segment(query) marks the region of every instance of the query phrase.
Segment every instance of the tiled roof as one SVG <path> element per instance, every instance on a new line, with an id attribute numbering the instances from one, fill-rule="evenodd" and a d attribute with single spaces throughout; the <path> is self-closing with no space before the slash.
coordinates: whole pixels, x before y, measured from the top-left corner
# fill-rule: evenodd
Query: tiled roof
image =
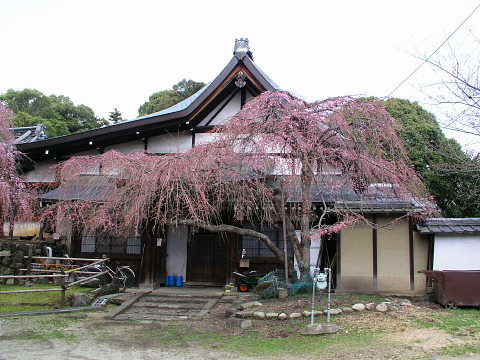
<path id="1" fill-rule="evenodd" d="M 157 112 L 136 118 L 128 121 L 134 121 L 152 117 L 162 115 L 173 113 L 181 111 L 185 109 L 206 90 L 211 83 L 212 82 L 210 82 L 195 93 L 186 99 L 172 106 Z"/>
<path id="2" fill-rule="evenodd" d="M 462 234 L 476 233 L 480 233 L 480 218 L 427 218 L 422 224 L 418 224 L 417 228 L 420 233 L 427 234 L 443 234 L 458 233 Z"/>
<path id="3" fill-rule="evenodd" d="M 369 214 L 382 213 L 406 213 L 417 210 L 420 211 L 424 208 L 416 206 L 411 202 L 394 199 L 374 199 L 376 200 L 356 201 L 340 201 L 335 204 L 336 207 L 345 210 L 349 210 L 356 213 L 365 213 Z"/>
<path id="4" fill-rule="evenodd" d="M 37 141 L 47 139 L 46 131 L 46 127 L 40 124 L 36 126 L 12 128 L 11 129 L 14 135 L 15 139 L 15 144 L 24 143 L 28 143 Z"/>
<path id="5" fill-rule="evenodd" d="M 157 112 L 129 120 L 127 121 L 135 121 L 153 117 L 164 115 L 181 111 L 187 109 L 203 92 L 209 88 L 213 81 L 211 81 L 198 91 L 186 99 L 170 107 Z M 255 69 L 259 72 L 272 87 L 273 89 L 278 90 L 282 90 L 258 65 L 251 61 L 251 63 Z"/>

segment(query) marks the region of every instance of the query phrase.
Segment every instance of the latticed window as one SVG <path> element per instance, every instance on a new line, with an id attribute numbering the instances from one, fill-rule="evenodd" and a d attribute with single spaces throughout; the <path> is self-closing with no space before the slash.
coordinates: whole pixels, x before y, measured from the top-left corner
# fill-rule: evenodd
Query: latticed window
<path id="1" fill-rule="evenodd" d="M 254 237 L 243 235 L 242 238 L 242 249 L 246 249 L 246 258 L 257 257 L 275 257 L 275 254 L 260 240 Z M 251 224 L 244 224 L 242 228 L 248 229 L 252 229 L 267 235 L 272 242 L 281 250 L 284 251 L 283 231 L 281 226 L 255 223 Z M 287 238 L 287 249 L 289 257 L 293 256 L 293 251 L 291 243 Z"/>
<path id="2" fill-rule="evenodd" d="M 81 253 L 90 253 L 113 254 L 141 254 L 141 250 L 142 240 L 140 234 L 129 234 L 126 238 L 114 237 L 107 234 L 93 234 L 85 232 L 82 236 L 81 249 Z"/>

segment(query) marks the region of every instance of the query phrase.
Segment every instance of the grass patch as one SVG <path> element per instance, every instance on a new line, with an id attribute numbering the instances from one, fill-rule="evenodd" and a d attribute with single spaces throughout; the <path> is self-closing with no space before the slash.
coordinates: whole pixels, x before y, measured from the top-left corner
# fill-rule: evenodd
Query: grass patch
<path id="1" fill-rule="evenodd" d="M 427 328 L 436 328 L 444 330 L 454 335 L 461 336 L 480 334 L 480 311 L 476 309 L 452 309 L 450 310 L 446 310 L 439 314 L 433 315 L 427 319 L 417 320 L 420 325 Z"/>
<path id="2" fill-rule="evenodd" d="M 56 291 L 54 292 L 39 292 L 25 293 L 3 294 L 0 295 L 0 313 L 4 313 L 30 311 L 44 310 L 61 307 L 61 291 Z M 4 285 L 0 284 L 0 291 L 10 291 L 36 289 L 48 289 L 59 288 L 59 285 L 45 284 L 37 284 L 30 287 L 10 285 Z M 78 286 L 74 286 L 69 290 L 67 290 L 66 295 L 67 297 L 76 292 L 89 293 L 93 289 Z"/>
<path id="3" fill-rule="evenodd" d="M 476 344 L 456 345 L 452 345 L 442 351 L 442 355 L 454 356 L 458 356 L 472 353 L 475 354 L 480 354 L 480 343 L 474 343 Z"/>
<path id="4" fill-rule="evenodd" d="M 363 329 L 350 329 L 346 332 L 319 336 L 304 336 L 299 334 L 300 329 L 306 326 L 304 322 L 290 324 L 296 328 L 287 330 L 284 337 L 269 338 L 255 331 L 234 334 L 220 331 L 198 330 L 175 325 L 151 329 L 143 333 L 143 337 L 148 336 L 149 339 L 155 339 L 155 343 L 160 346 L 171 348 L 190 343 L 195 343 L 203 347 L 236 353 L 255 357 L 289 355 L 306 355 L 331 356 L 340 353 L 351 353 L 360 352 L 366 348 L 374 347 L 378 344 L 386 345 L 385 340 L 375 342 L 375 339 L 379 339 L 383 332 Z"/>
<path id="5" fill-rule="evenodd" d="M 305 336 L 294 334 L 280 338 L 266 338 L 255 332 L 226 337 L 221 334 L 189 334 L 188 337 L 192 341 L 196 340 L 200 344 L 206 346 L 214 346 L 225 350 L 232 351 L 251 356 L 278 356 L 283 354 L 288 355 L 307 355 L 316 354 L 320 356 L 330 356 L 339 352 L 339 348 L 343 352 L 349 352 L 354 353 L 363 349 L 373 342 L 381 332 L 377 331 L 350 331 L 347 333 L 342 333 L 329 335 L 315 336 Z"/>
<path id="6" fill-rule="evenodd" d="M 28 328 L 28 330 L 18 333 L 11 337 L 12 339 L 21 340 L 29 340 L 44 341 L 54 339 L 59 339 L 69 341 L 77 340 L 79 338 L 75 333 L 75 325 L 77 321 L 82 321 L 82 319 L 74 319 L 56 315 L 50 316 L 42 316 L 33 317 L 33 323 Z M 32 321 L 27 319 L 25 317 L 25 321 Z"/>

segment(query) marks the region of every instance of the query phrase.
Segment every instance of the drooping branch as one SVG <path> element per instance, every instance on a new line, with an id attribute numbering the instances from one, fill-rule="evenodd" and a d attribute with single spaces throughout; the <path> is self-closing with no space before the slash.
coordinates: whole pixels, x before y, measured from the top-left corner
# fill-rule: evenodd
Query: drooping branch
<path id="1" fill-rule="evenodd" d="M 177 219 L 168 222 L 168 225 L 173 226 L 182 225 L 193 226 L 198 227 L 211 232 L 217 233 L 222 232 L 229 233 L 233 233 L 238 235 L 255 237 L 264 243 L 275 255 L 281 262 L 284 262 L 284 255 L 282 251 L 272 242 L 268 236 L 260 232 L 250 229 L 241 228 L 236 226 L 224 224 L 216 225 L 205 223 L 200 221 L 196 221 L 189 219 Z"/>

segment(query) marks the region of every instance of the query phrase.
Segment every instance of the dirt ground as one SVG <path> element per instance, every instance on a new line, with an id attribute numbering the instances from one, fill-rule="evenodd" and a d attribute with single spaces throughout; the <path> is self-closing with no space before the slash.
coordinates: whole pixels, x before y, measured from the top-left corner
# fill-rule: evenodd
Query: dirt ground
<path id="1" fill-rule="evenodd" d="M 331 359 L 354 360 L 394 359 L 463 360 L 480 359 L 480 354 L 466 353 L 456 357 L 440 355 L 445 348 L 474 345 L 480 342 L 478 327 L 463 333 L 461 328 L 453 331 L 436 327 L 418 326 L 419 322 L 426 323 L 438 321 L 439 316 L 451 316 L 445 310 L 420 301 L 414 301 L 412 307 L 403 307 L 397 311 L 387 313 L 367 312 L 338 315 L 331 320 L 342 327 L 341 333 L 322 337 L 308 338 L 298 335 L 298 331 L 310 321 L 305 318 L 284 321 L 276 320 L 255 321 L 251 328 L 244 330 L 226 327 L 225 310 L 233 305 L 223 303 L 216 306 L 204 319 L 173 322 L 122 322 L 103 319 L 104 311 L 89 312 L 84 315 L 50 315 L 0 318 L 0 360 L 27 359 L 145 359 L 196 359 L 306 359 L 327 360 Z M 306 297 L 293 297 L 282 300 L 260 300 L 264 305 L 257 310 L 290 313 L 310 309 L 310 299 Z M 350 306 L 360 300 L 353 295 L 334 298 L 335 307 Z M 263 347 L 266 353 L 253 355 L 241 349 L 250 346 L 254 346 L 256 340 Z M 309 345 L 316 343 L 327 348 L 319 352 Z M 295 342 L 303 344 L 299 353 L 295 349 Z M 324 317 L 318 317 L 315 322 L 325 321 Z M 280 352 L 269 347 L 283 347 Z"/>

